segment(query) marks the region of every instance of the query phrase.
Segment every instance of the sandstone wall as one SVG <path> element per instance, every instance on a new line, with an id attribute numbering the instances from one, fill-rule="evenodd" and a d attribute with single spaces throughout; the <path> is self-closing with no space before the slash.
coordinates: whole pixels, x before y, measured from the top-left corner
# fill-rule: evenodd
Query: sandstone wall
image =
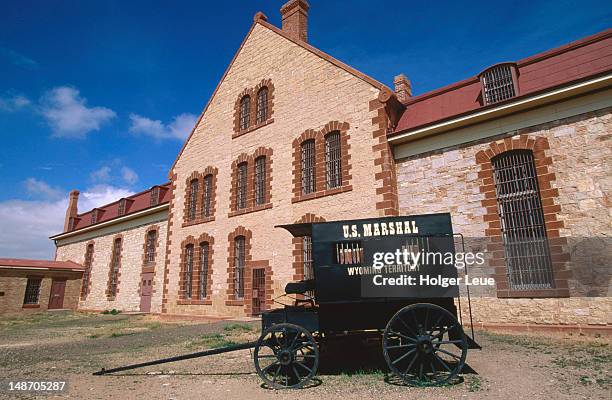
<path id="1" fill-rule="evenodd" d="M 558 191 L 553 203 L 561 208 L 555 218 L 560 221 L 559 236 L 569 238 L 566 250 L 572 258 L 567 264 L 570 271 L 569 286 L 571 298 L 549 299 L 496 299 L 495 290 L 482 290 L 477 294 L 484 297 L 473 300 L 476 321 L 483 322 L 574 323 L 603 324 L 612 323 L 610 293 L 611 295 L 609 256 L 609 238 L 612 234 L 612 171 L 608 163 L 612 158 L 612 115 L 609 108 L 511 132 L 476 143 L 456 146 L 415 156 L 397 161 L 398 188 L 401 213 L 407 215 L 450 211 L 455 232 L 463 234 L 467 238 L 483 238 L 489 225 L 485 218 L 487 211 L 482 204 L 486 194 L 480 188 L 484 186 L 476 156 L 479 151 L 487 150 L 492 142 L 519 138 L 522 134 L 531 139 L 547 137 L 550 149 L 544 149 L 546 157 L 553 159 L 548 169 L 556 178 L 550 182 L 553 191 Z M 599 271 L 585 267 L 579 255 L 586 245 L 594 245 L 596 253 L 601 255 Z M 492 276 L 494 268 L 486 266 L 474 272 L 478 275 Z"/>
<path id="2" fill-rule="evenodd" d="M 382 185 L 374 176 L 380 168 L 374 161 L 380 153 L 371 148 L 379 142 L 373 138 L 373 131 L 379 126 L 372 121 L 378 114 L 378 110 L 371 110 L 370 103 L 377 98 L 378 89 L 260 25 L 256 25 L 221 85 L 175 166 L 173 179 L 175 186 L 171 209 L 171 226 L 165 307 L 170 314 L 242 315 L 248 312 L 246 305 L 228 305 L 228 235 L 238 227 L 244 227 L 252 233 L 251 256 L 253 263 L 271 266 L 271 293 L 268 298 L 282 294 L 286 283 L 293 280 L 292 236 L 274 225 L 292 223 L 308 213 L 331 220 L 377 216 L 377 202 L 383 200 L 376 190 Z M 294 174 L 292 141 L 308 129 L 318 130 L 331 121 L 349 124 L 350 191 L 300 202 L 293 202 Z M 273 149 L 272 161 L 271 208 L 246 214 L 230 217 L 231 165 L 242 153 L 253 154 L 260 146 Z M 181 244 L 189 235 L 198 238 L 203 232 L 214 238 L 214 247 L 211 304 L 179 305 L 179 282 L 181 255 Z M 252 88 L 265 79 L 270 79 L 274 87 L 273 122 L 233 139 L 235 101 L 245 89 Z M 201 172 L 208 166 L 218 168 L 215 221 L 183 227 L 186 186 L 187 179 L 195 171 Z"/>
<path id="3" fill-rule="evenodd" d="M 115 309 L 125 311 L 140 311 L 140 290 L 141 274 L 143 270 L 143 260 L 145 237 L 147 230 L 154 226 L 158 228 L 158 233 L 155 263 L 149 266 L 155 272 L 154 276 L 151 312 L 160 312 L 163 283 L 163 262 L 165 258 L 165 249 L 167 226 L 167 222 L 147 223 L 141 226 L 137 220 L 114 230 L 106 231 L 104 235 L 97 236 L 89 234 L 82 240 L 74 239 L 68 244 L 57 246 L 56 261 L 73 261 L 84 265 L 86 248 L 89 243 L 94 243 L 94 253 L 90 278 L 90 288 L 87 297 L 79 301 L 79 308 L 87 310 L 108 310 Z M 108 300 L 106 295 L 113 242 L 120 235 L 123 241 L 118 290 L 116 297 L 112 300 Z"/>

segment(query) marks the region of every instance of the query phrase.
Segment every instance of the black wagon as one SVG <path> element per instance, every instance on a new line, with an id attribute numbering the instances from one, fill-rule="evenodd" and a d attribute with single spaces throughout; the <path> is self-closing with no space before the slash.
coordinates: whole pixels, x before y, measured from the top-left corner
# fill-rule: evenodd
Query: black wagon
<path id="1" fill-rule="evenodd" d="M 305 244 L 311 247 L 312 259 L 305 268 L 303 281 L 286 284 L 283 307 L 263 312 L 261 316 L 262 331 L 258 341 L 202 351 L 190 354 L 99 371 L 94 375 L 100 375 L 159 364 L 252 348 L 256 372 L 268 387 L 278 389 L 304 387 L 316 374 L 319 363 L 320 345 L 331 338 L 341 338 L 351 335 L 366 335 L 380 340 L 385 361 L 392 373 L 407 384 L 426 386 L 441 385 L 454 378 L 464 367 L 468 349 L 481 348 L 463 329 L 456 302 L 460 305 L 458 284 L 445 284 L 458 276 L 457 268 L 446 260 L 455 254 L 456 237 L 453 233 L 449 214 L 426 215 L 350 220 L 319 223 L 305 223 L 277 226 L 287 230 L 295 237 L 307 238 Z"/>
<path id="2" fill-rule="evenodd" d="M 363 332 L 381 336 L 383 355 L 390 370 L 405 383 L 430 386 L 444 384 L 457 375 L 464 366 L 468 348 L 479 348 L 471 336 L 467 336 L 459 320 L 455 299 L 459 294 L 458 284 L 442 284 L 458 276 L 454 264 L 445 263 L 441 256 L 450 257 L 455 254 L 455 242 L 449 214 L 426 215 L 283 225 L 294 237 L 311 237 L 312 255 L 312 270 L 305 270 L 305 280 L 288 284 L 285 289 L 287 296 L 293 296 L 295 302 L 262 314 L 262 333 L 255 346 L 254 361 L 257 373 L 268 386 L 275 388 L 300 388 L 316 375 L 319 359 L 319 343 L 330 336 Z"/>

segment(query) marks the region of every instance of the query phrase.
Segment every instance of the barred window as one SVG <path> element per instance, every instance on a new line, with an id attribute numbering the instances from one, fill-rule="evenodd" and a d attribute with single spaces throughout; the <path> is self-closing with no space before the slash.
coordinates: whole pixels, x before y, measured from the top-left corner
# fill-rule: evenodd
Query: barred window
<path id="1" fill-rule="evenodd" d="M 210 254 L 208 242 L 201 242 L 200 245 L 200 257 L 199 280 L 199 299 L 205 299 L 207 296 L 208 273 L 209 269 L 209 254 Z"/>
<path id="2" fill-rule="evenodd" d="M 97 209 L 93 209 L 91 213 L 91 224 L 96 224 L 98 219 L 98 211 Z"/>
<path id="3" fill-rule="evenodd" d="M 313 265 L 312 258 L 312 240 L 311 236 L 303 236 L 303 259 L 304 279 L 307 280 L 314 279 Z"/>
<path id="4" fill-rule="evenodd" d="M 237 186 L 236 201 L 237 209 L 242 209 L 246 208 L 247 204 L 247 163 L 243 162 L 238 165 L 237 170 Z"/>
<path id="5" fill-rule="evenodd" d="M 234 270 L 235 274 L 234 279 L 234 285 L 235 297 L 238 299 L 242 299 L 244 296 L 244 281 L 245 259 L 245 236 L 239 236 L 235 238 L 234 247 Z"/>
<path id="6" fill-rule="evenodd" d="M 515 74 L 515 66 L 511 64 L 502 64 L 490 68 L 481 74 L 481 79 L 484 102 L 486 105 L 496 103 L 516 96 L 515 79 L 512 74 Z"/>
<path id="7" fill-rule="evenodd" d="M 148 264 L 153 263 L 155 260 L 155 253 L 157 237 L 157 232 L 156 230 L 152 230 L 147 233 L 146 243 L 146 247 L 145 262 Z"/>
<path id="8" fill-rule="evenodd" d="M 530 150 L 514 150 L 500 154 L 492 159 L 495 186 L 509 282 L 511 289 L 520 290 L 530 290 L 546 288 L 552 288 L 554 283 L 549 249 L 533 154 Z"/>
<path id="9" fill-rule="evenodd" d="M 257 124 L 262 123 L 266 121 L 268 117 L 268 88 L 264 86 L 258 91 L 257 96 L 257 107 L 256 120 Z"/>
<path id="10" fill-rule="evenodd" d="M 250 115 L 250 97 L 247 95 L 242 98 L 240 102 L 240 130 L 248 129 L 249 125 Z"/>
<path id="11" fill-rule="evenodd" d="M 196 219 L 197 199 L 199 187 L 199 183 L 197 179 L 193 179 L 190 183 L 189 193 L 188 212 L 188 221 L 192 221 Z"/>
<path id="12" fill-rule="evenodd" d="M 316 189 L 315 172 L 315 140 L 307 140 L 301 144 L 301 174 L 302 194 L 314 193 Z"/>
<path id="13" fill-rule="evenodd" d="M 123 216 L 125 214 L 126 210 L 126 199 L 120 199 L 118 206 L 118 214 L 119 216 Z"/>
<path id="14" fill-rule="evenodd" d="M 263 205 L 266 201 L 266 156 L 259 156 L 255 161 L 255 180 L 254 184 L 255 188 L 255 203 L 258 205 Z"/>
<path id="15" fill-rule="evenodd" d="M 194 244 L 188 244 L 185 248 L 184 271 L 183 283 L 184 297 L 187 299 L 191 299 L 192 295 L 193 265 L 194 266 Z"/>
<path id="16" fill-rule="evenodd" d="M 84 260 L 84 270 L 82 278 L 81 296 L 82 300 L 86 298 L 89 292 L 89 280 L 90 280 L 94 248 L 94 244 L 87 244 Z"/>
<path id="17" fill-rule="evenodd" d="M 42 279 L 40 278 L 28 278 L 26 288 L 24 299 L 24 305 L 32 305 L 39 304 L 40 291 Z"/>
<path id="18" fill-rule="evenodd" d="M 111 267 L 109 283 L 109 294 L 112 298 L 116 295 L 118 286 L 118 274 L 120 266 L 121 256 L 122 238 L 118 238 L 114 240 L 111 262 Z"/>
<path id="19" fill-rule="evenodd" d="M 341 155 L 340 132 L 332 132 L 325 137 L 325 149 L 326 171 L 326 181 L 328 189 L 340 187 L 342 185 L 341 168 Z"/>
<path id="20" fill-rule="evenodd" d="M 210 217 L 212 213 L 211 207 L 212 199 L 212 175 L 208 174 L 204 179 L 203 202 L 203 207 L 202 211 L 203 217 Z"/>
<path id="21" fill-rule="evenodd" d="M 156 186 L 152 188 L 150 194 L 150 206 L 154 206 L 159 204 L 160 190 L 161 189 L 157 186 Z"/>

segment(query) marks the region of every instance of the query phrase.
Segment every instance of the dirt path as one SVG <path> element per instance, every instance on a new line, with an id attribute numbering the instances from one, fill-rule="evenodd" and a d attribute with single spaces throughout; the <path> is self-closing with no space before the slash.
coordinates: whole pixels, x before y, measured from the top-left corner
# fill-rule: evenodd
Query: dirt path
<path id="1" fill-rule="evenodd" d="M 471 351 L 468 356 L 468 365 L 476 372 L 464 374 L 460 383 L 442 388 L 417 388 L 400 385 L 375 361 L 363 372 L 348 361 L 345 365 L 322 360 L 317 380 L 308 388 L 297 391 L 274 391 L 263 388 L 254 370 L 250 350 L 246 350 L 140 369 L 113 376 L 91 376 L 92 372 L 104 367 L 121 365 L 248 341 L 258 337 L 259 323 L 217 322 L 213 323 L 167 324 L 142 316 L 108 316 L 81 314 L 65 314 L 0 321 L 0 375 L 9 378 L 68 378 L 69 391 L 65 398 L 82 399 L 245 399 L 333 399 L 337 398 L 416 399 L 462 398 L 469 399 L 609 399 L 612 386 L 612 346 L 609 340 L 566 337 L 550 339 L 482 333 L 477 333 L 477 339 L 483 347 L 483 351 Z M 371 351 L 378 355 L 379 349 L 353 349 L 361 355 Z"/>

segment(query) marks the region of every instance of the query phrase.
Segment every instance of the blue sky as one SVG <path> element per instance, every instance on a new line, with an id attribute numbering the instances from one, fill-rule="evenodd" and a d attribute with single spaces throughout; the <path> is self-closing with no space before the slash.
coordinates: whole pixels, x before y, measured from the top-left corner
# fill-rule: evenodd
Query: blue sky
<path id="1" fill-rule="evenodd" d="M 81 211 L 167 180 L 167 172 L 196 119 L 249 28 L 255 12 L 262 10 L 273 24 L 280 26 L 279 8 L 285 1 L 248 0 L 228 2 L 178 1 L 69 1 L 53 2 L 24 0 L 17 2 L 3 1 L 0 22 L 0 187 L 0 256 L 53 257 L 53 247 L 45 238 L 61 229 L 67 191 L 76 187 L 84 193 Z M 609 28 L 612 17 L 609 1 L 565 1 L 469 2 L 345 1 L 310 0 L 309 43 L 392 87 L 393 76 L 404 72 L 411 80 L 416 95 L 470 76 L 499 61 L 516 60 Z"/>

